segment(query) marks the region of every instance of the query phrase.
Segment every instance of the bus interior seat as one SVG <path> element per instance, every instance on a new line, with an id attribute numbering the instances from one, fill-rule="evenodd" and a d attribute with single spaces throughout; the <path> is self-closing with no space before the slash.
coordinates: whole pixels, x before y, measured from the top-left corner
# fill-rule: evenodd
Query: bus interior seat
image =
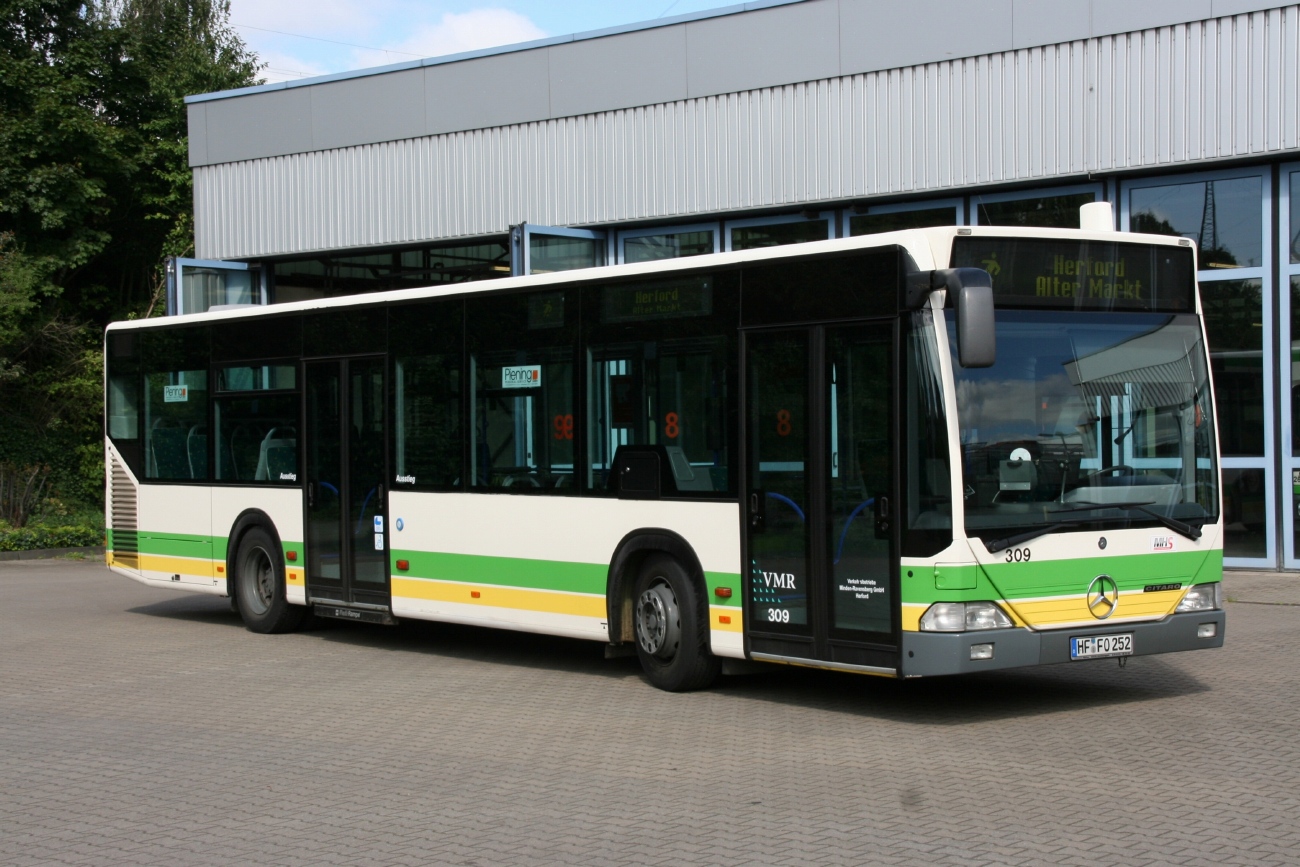
<path id="1" fill-rule="evenodd" d="M 185 479 L 192 478 L 186 448 L 187 428 L 180 426 L 166 426 L 163 419 L 158 419 L 150 432 L 150 449 L 155 478 L 172 479 Z"/>
<path id="2" fill-rule="evenodd" d="M 684 491 L 710 492 L 714 490 L 711 475 L 702 468 L 694 468 L 680 446 L 665 446 L 665 450 L 669 460 L 677 490 Z"/>
<path id="3" fill-rule="evenodd" d="M 261 441 L 256 471 L 254 475 L 254 480 L 279 480 L 281 473 L 291 473 L 295 475 L 297 471 L 296 458 L 296 429 L 292 427 L 275 427 L 270 429 Z"/>
<path id="4" fill-rule="evenodd" d="M 207 425 L 197 424 L 190 428 L 186 440 L 186 447 L 191 479 L 205 479 L 207 475 Z"/>

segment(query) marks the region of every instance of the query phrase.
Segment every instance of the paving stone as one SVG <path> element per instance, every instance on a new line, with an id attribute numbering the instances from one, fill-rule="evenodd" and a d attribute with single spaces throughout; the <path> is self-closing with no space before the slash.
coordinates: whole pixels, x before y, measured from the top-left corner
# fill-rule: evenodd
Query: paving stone
<path id="1" fill-rule="evenodd" d="M 1221 651 L 1132 659 L 1125 669 L 1103 661 L 961 678 L 901 682 L 792 669 L 725 679 L 709 692 L 675 697 L 644 683 L 634 660 L 604 660 L 599 644 L 413 621 L 394 628 L 331 623 L 293 635 L 258 636 L 244 630 L 225 600 L 141 587 L 90 562 L 0 562 L 0 864 L 537 865 L 824 864 L 1287 864 L 1300 849 L 1300 719 L 1294 705 L 1300 690 L 1300 576 L 1230 576 L 1227 646 Z"/>

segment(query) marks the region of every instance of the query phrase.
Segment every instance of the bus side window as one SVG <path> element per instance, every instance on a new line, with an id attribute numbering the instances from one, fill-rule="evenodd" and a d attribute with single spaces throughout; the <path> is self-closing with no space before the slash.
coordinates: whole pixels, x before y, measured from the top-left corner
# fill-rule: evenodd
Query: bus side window
<path id="1" fill-rule="evenodd" d="M 464 488 L 462 465 L 464 434 L 462 421 L 464 317 L 464 301 L 436 299 L 390 307 L 389 349 L 393 358 L 392 375 L 393 408 L 392 441 L 393 473 L 390 483 L 397 490 L 454 490 Z"/>
<path id="2" fill-rule="evenodd" d="M 208 344 L 206 331 L 161 330 L 147 334 L 143 342 L 142 364 L 144 368 L 142 406 L 139 428 L 143 441 L 144 478 L 154 480 L 183 481 L 207 481 L 209 477 L 207 437 L 209 404 Z"/>
<path id="3" fill-rule="evenodd" d="M 520 493 L 573 492 L 575 417 L 577 313 L 576 293 L 557 291 L 471 299 L 467 304 L 467 332 L 470 350 L 470 483 L 474 488 L 504 490 Z"/>
<path id="4" fill-rule="evenodd" d="M 612 460 L 621 446 L 663 445 L 671 463 L 677 495 L 710 497 L 735 492 L 730 463 L 735 425 L 730 388 L 738 303 L 738 282 L 734 274 L 701 273 L 608 285 L 589 290 L 584 310 L 586 337 L 586 419 L 587 483 L 593 494 L 610 493 L 609 477 Z"/>
<path id="5" fill-rule="evenodd" d="M 297 390 L 297 364 L 281 363 L 221 367 L 217 372 L 217 396 L 215 402 L 215 476 L 217 480 L 245 484 L 275 484 L 296 485 L 299 480 L 298 452 L 300 399 Z"/>

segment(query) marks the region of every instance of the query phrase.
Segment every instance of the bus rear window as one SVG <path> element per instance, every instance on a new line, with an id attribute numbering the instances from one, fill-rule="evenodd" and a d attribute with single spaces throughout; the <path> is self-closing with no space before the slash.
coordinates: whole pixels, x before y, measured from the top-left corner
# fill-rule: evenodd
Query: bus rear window
<path id="1" fill-rule="evenodd" d="M 954 239 L 952 267 L 973 267 L 987 270 L 992 277 L 995 302 L 999 307 L 1016 308 L 1190 312 L 1194 310 L 1194 266 L 1191 248 L 1132 243 L 966 236 Z"/>

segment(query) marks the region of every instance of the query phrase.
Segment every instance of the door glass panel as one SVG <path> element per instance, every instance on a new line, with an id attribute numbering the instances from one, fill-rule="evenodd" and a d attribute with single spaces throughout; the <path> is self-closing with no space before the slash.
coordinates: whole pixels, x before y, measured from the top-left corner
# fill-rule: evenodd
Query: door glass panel
<path id="1" fill-rule="evenodd" d="M 891 554 L 888 533 L 877 534 L 876 514 L 883 524 L 891 521 L 888 509 L 892 473 L 891 412 L 891 372 L 892 340 L 891 327 L 880 325 L 830 330 L 827 339 L 830 421 L 828 504 L 832 629 L 886 633 L 892 631 Z"/>
<path id="2" fill-rule="evenodd" d="M 338 362 L 325 362 L 308 365 L 306 378 L 307 482 L 311 487 L 307 531 L 308 583 L 328 582 L 337 586 L 342 580 L 342 541 L 340 532 L 342 517 L 341 491 L 343 483 L 339 473 L 342 452 L 341 435 L 341 401 L 339 366 Z"/>
<path id="3" fill-rule="evenodd" d="M 348 520 L 351 530 L 354 589 L 382 590 L 386 580 L 386 563 L 381 485 L 384 479 L 384 364 L 382 359 L 352 360 L 348 366 L 349 410 L 348 491 Z"/>
<path id="4" fill-rule="evenodd" d="M 752 624 L 759 631 L 808 631 L 808 512 L 810 506 L 806 468 L 808 461 L 808 339 L 805 332 L 751 335 L 748 352 L 748 391 L 750 470 L 751 512 L 763 516 L 757 526 L 751 525 L 750 550 L 752 561 L 750 595 Z"/>
<path id="5" fill-rule="evenodd" d="M 1226 557 L 1247 558 L 1263 558 L 1267 556 L 1267 525 L 1269 520 L 1266 497 L 1266 475 L 1263 469 L 1225 467 L 1222 471 L 1224 520 L 1225 531 L 1224 552 Z"/>
<path id="6" fill-rule="evenodd" d="M 1263 315 L 1262 280 L 1203 281 L 1201 289 L 1218 412 L 1222 454 L 1226 456 L 1263 456 L 1265 443 L 1263 353 Z"/>

